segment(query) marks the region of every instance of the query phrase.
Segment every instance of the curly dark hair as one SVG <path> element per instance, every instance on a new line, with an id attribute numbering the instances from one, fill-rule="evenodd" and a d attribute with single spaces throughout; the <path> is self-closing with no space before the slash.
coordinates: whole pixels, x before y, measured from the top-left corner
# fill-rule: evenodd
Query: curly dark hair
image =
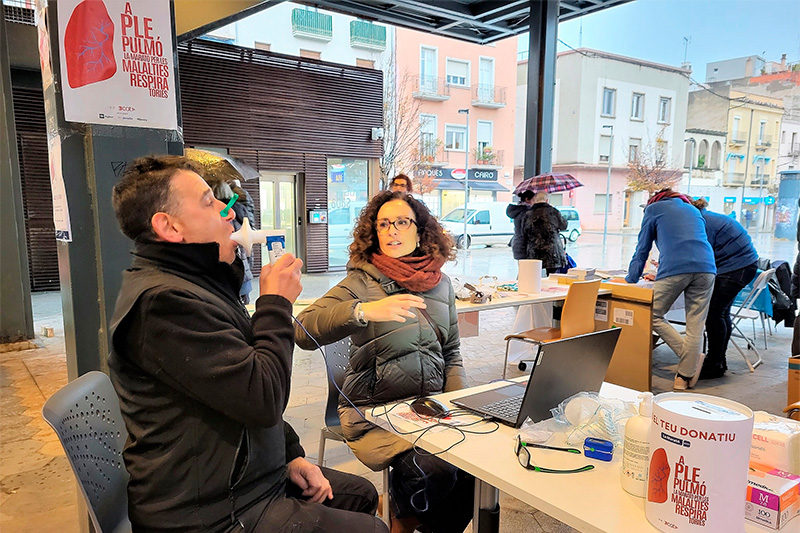
<path id="1" fill-rule="evenodd" d="M 379 250 L 379 242 L 375 225 L 380 208 L 386 203 L 392 200 L 398 199 L 407 203 L 413 210 L 416 220 L 420 242 L 415 254 L 422 255 L 430 254 L 445 261 L 456 259 L 456 250 L 453 240 L 446 232 L 424 204 L 405 192 L 382 191 L 372 198 L 360 213 L 353 231 L 354 242 L 349 246 L 351 260 L 356 263 L 365 263 L 370 262 L 372 254 Z"/>
<path id="2" fill-rule="evenodd" d="M 410 193 L 414 192 L 413 189 L 413 185 L 411 179 L 405 174 L 398 174 L 390 181 L 390 187 L 393 186 L 396 181 L 405 181 L 406 192 Z"/>

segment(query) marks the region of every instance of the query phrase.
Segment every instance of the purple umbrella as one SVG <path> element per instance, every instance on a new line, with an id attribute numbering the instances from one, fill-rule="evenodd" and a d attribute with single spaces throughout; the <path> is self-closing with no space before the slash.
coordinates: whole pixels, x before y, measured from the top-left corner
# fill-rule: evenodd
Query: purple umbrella
<path id="1" fill-rule="evenodd" d="M 543 191 L 549 193 L 569 190 L 584 186 L 569 174 L 563 174 L 545 173 L 525 180 L 518 185 L 514 190 L 514 194 L 519 195 L 526 191 L 538 192 Z"/>

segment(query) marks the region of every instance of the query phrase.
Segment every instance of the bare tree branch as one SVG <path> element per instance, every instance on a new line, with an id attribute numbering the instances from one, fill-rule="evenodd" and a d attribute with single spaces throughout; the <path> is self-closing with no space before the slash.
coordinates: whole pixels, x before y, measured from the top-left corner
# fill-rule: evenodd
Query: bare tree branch
<path id="1" fill-rule="evenodd" d="M 650 143 L 639 148 L 632 158 L 628 153 L 629 159 L 627 167 L 628 188 L 633 191 L 646 191 L 653 193 L 666 188 L 672 188 L 680 182 L 683 172 L 671 166 L 666 156 L 666 144 L 663 139 L 663 128 L 658 134 L 655 143 Z"/>

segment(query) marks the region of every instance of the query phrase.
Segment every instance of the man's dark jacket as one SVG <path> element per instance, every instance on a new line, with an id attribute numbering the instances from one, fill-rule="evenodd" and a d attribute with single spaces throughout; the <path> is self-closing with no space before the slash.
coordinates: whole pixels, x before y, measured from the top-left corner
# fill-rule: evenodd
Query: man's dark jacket
<path id="1" fill-rule="evenodd" d="M 229 529 L 240 512 L 263 498 L 273 498 L 283 493 L 287 462 L 304 454 L 295 431 L 282 419 L 289 395 L 294 337 L 290 301 L 278 295 L 260 296 L 252 321 L 237 298 L 243 269 L 239 259 L 232 265 L 218 261 L 218 244 L 136 243 L 132 268 L 126 271 L 110 327 L 112 343 L 109 365 L 129 436 L 123 455 L 130 478 L 128 489 L 130 519 L 136 531 L 217 531 Z"/>

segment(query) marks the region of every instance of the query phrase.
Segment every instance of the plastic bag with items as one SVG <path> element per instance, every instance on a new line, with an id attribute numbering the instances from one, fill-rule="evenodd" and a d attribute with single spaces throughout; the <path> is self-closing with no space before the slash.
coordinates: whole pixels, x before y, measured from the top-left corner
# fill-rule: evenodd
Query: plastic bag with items
<path id="1" fill-rule="evenodd" d="M 556 421 L 560 424 L 567 427 L 567 443 L 574 446 L 582 444 L 587 437 L 591 437 L 609 440 L 616 446 L 621 445 L 624 440 L 624 431 L 627 420 L 638 413 L 636 403 L 616 399 L 602 398 L 595 392 L 580 392 L 564 400 L 555 408 L 551 409 L 551 413 Z"/>

